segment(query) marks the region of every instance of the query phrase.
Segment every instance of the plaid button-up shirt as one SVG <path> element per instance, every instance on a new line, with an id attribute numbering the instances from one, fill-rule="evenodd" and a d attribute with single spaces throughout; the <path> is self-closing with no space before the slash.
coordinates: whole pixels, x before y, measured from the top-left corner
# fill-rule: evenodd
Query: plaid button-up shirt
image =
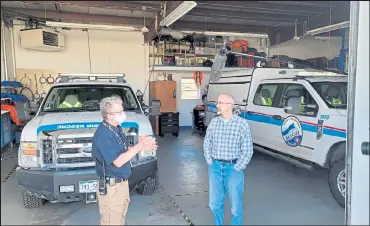
<path id="1" fill-rule="evenodd" d="M 250 161 L 253 154 L 253 147 L 251 131 L 250 127 L 246 120 L 234 114 L 231 120 L 227 121 L 221 116 L 216 117 L 212 120 L 208 126 L 204 142 L 204 155 L 206 160 L 209 161 L 213 159 L 224 160 L 231 160 L 238 159 L 234 167 L 238 170 L 242 170 L 246 168 L 247 165 Z"/>

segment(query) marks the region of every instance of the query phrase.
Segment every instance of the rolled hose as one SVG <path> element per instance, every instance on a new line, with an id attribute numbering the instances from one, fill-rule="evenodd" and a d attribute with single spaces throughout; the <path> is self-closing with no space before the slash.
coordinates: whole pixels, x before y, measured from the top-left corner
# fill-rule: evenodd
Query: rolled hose
<path id="1" fill-rule="evenodd" d="M 29 91 L 31 94 L 32 98 L 31 98 L 33 102 L 35 99 L 35 98 L 34 94 L 31 89 L 27 87 L 23 87 L 20 91 L 20 94 L 23 94 L 23 92 L 25 89 L 29 90 Z"/>
<path id="2" fill-rule="evenodd" d="M 46 79 L 48 84 L 54 84 L 54 80 L 55 81 L 53 77 L 49 76 L 50 77 L 46 77 L 48 78 Z"/>
<path id="3" fill-rule="evenodd" d="M 42 84 L 48 83 L 47 82 L 47 78 L 43 76 L 39 78 L 39 83 Z"/>

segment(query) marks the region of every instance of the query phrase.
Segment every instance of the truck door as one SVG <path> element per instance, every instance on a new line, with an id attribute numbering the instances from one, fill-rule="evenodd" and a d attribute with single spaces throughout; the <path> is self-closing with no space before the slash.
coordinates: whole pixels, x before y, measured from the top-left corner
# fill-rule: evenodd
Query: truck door
<path id="1" fill-rule="evenodd" d="M 247 119 L 252 131 L 252 135 L 253 143 L 255 144 L 273 149 L 275 149 L 277 142 L 282 139 L 280 137 L 274 136 L 275 132 L 280 134 L 280 126 L 274 122 L 272 118 L 275 114 L 277 110 L 276 101 L 276 96 L 279 96 L 278 91 L 282 84 L 276 83 L 262 83 L 255 89 L 250 89 L 250 96 L 248 99 L 248 105 L 245 113 L 241 116 Z"/>
<path id="2" fill-rule="evenodd" d="M 346 225 L 369 225 L 369 132 L 369 62 L 369 2 L 363 1 L 353 1 L 351 4 L 351 12 L 350 39 L 350 49 L 348 93 L 349 93 L 348 108 L 348 121 L 347 151 L 347 177 L 346 212 Z M 355 26 L 358 22 L 358 27 Z"/>
<path id="3" fill-rule="evenodd" d="M 314 98 L 310 91 L 313 87 L 306 87 L 298 82 L 290 81 L 285 83 L 280 94 L 278 106 L 272 118 L 272 124 L 280 125 L 279 132 L 274 132 L 273 136 L 276 141 L 275 147 L 279 151 L 305 160 L 312 161 L 316 144 L 317 128 L 318 115 L 320 110 L 319 101 Z M 286 100 L 292 96 L 301 98 L 301 104 L 300 111 L 292 113 L 288 111 L 284 108 Z"/>

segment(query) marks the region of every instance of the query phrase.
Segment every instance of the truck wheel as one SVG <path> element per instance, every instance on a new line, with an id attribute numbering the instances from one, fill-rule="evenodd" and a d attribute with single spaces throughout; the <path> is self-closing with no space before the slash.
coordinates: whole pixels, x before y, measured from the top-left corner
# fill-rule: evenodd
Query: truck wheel
<path id="1" fill-rule="evenodd" d="M 143 184 L 139 187 L 137 188 L 137 192 L 142 195 L 152 195 L 155 191 L 159 183 L 159 177 L 158 172 L 155 177 L 151 177 L 147 178 Z"/>
<path id="2" fill-rule="evenodd" d="M 340 159 L 332 164 L 329 170 L 329 186 L 332 194 L 338 203 L 343 207 L 345 207 L 346 184 L 346 176 L 345 163 L 344 159 Z"/>
<path id="3" fill-rule="evenodd" d="M 23 201 L 24 207 L 29 208 L 37 208 L 42 206 L 45 202 L 45 200 L 37 197 L 30 194 L 25 191 L 23 191 Z"/>

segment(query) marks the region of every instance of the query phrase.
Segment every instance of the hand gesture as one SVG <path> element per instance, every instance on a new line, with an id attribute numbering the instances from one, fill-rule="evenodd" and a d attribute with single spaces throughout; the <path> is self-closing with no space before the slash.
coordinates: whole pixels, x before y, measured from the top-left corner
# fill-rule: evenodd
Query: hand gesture
<path id="1" fill-rule="evenodd" d="M 138 144 L 140 145 L 140 149 L 143 151 L 152 152 L 152 151 L 156 151 L 158 147 L 156 142 L 155 138 L 154 138 L 150 136 L 143 136 L 145 137 L 140 137 L 139 140 Z"/>

